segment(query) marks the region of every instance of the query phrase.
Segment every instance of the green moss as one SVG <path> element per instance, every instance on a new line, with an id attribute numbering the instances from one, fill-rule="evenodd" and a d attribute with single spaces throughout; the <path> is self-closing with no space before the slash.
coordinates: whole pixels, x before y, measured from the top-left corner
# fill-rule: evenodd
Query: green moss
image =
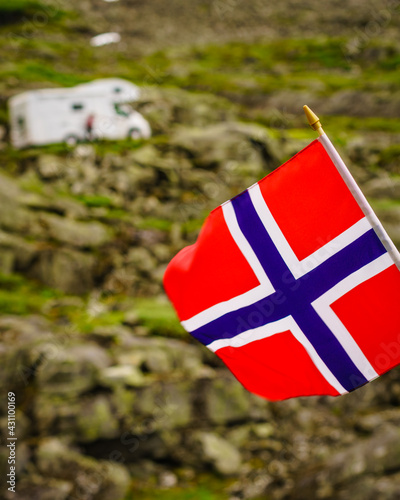
<path id="1" fill-rule="evenodd" d="M 400 205 L 400 200 L 392 199 L 373 199 L 369 198 L 368 200 L 374 210 L 382 210 L 399 209 Z"/>
<path id="2" fill-rule="evenodd" d="M 95 149 L 97 155 L 102 156 L 107 153 L 111 153 L 123 155 L 133 150 L 140 148 L 147 141 L 141 140 L 123 139 L 125 140 L 101 140 L 93 142 L 92 144 Z"/>
<path id="3" fill-rule="evenodd" d="M 0 8 L 1 24 L 11 21 L 15 21 L 23 16 L 29 16 L 40 10 L 46 9 L 46 5 L 41 2 L 33 0 L 0 0 Z"/>
<path id="4" fill-rule="evenodd" d="M 122 324 L 126 312 L 117 309 L 118 304 L 127 298 L 125 297 L 110 297 L 102 299 L 100 303 L 105 306 L 106 311 L 92 315 L 85 300 L 75 302 L 61 299 L 68 298 L 61 292 L 51 289 L 17 274 L 0 274 L 0 313 L 7 314 L 25 315 L 35 313 L 43 314 L 54 321 L 62 319 L 72 323 L 81 333 L 90 333 L 98 326 L 113 326 Z M 145 325 L 154 334 L 172 337 L 178 337 L 186 335 L 170 303 L 166 301 L 161 302 L 156 299 L 146 298 L 132 299 L 132 308 L 136 310 L 141 324 Z"/>
<path id="5" fill-rule="evenodd" d="M 161 219 L 152 217 L 147 217 L 137 222 L 136 226 L 140 229 L 157 229 L 162 231 L 169 232 L 172 226 L 173 222 L 165 219 Z"/>
<path id="6" fill-rule="evenodd" d="M 338 131 L 377 131 L 395 133 L 400 132 L 400 121 L 396 118 L 370 117 L 361 118 L 346 116 L 323 116 L 323 124 L 326 129 Z"/>
<path id="7" fill-rule="evenodd" d="M 6 86 L 14 86 L 19 89 L 34 84 L 70 86 L 99 77 L 116 76 L 129 79 L 141 85 L 172 86 L 223 95 L 236 100 L 245 96 L 262 100 L 265 94 L 281 90 L 311 91 L 318 95 L 327 95 L 346 89 L 369 91 L 388 90 L 393 91 L 399 89 L 400 83 L 394 70 L 400 63 L 400 54 L 397 48 L 386 43 L 372 40 L 365 49 L 374 49 L 378 56 L 368 56 L 362 51 L 350 60 L 346 55 L 347 38 L 320 37 L 305 39 L 281 39 L 254 43 L 232 42 L 218 45 L 213 44 L 196 47 L 184 47 L 159 50 L 149 55 L 131 54 L 112 46 L 99 51 L 88 45 L 85 30 L 90 32 L 91 27 L 82 25 L 80 30 L 72 32 L 74 24 L 68 25 L 61 19 L 52 18 L 52 22 L 41 28 L 41 37 L 23 37 L 23 26 L 17 26 L 11 42 L 6 36 L 0 43 L 0 48 L 4 56 L 0 77 Z M 29 0 L 18 0 L 17 4 L 29 5 Z M 68 18 L 78 17 L 73 13 L 67 13 Z M 73 21 L 84 23 L 82 19 L 77 18 Z M 4 5 L 13 3 L 0 0 Z M 353 71 L 356 64 L 359 71 Z"/>
<path id="8" fill-rule="evenodd" d="M 222 45 L 210 45 L 203 47 L 191 49 L 184 59 L 194 61 L 211 70 L 223 71 L 233 67 L 240 68 L 242 72 L 248 73 L 250 69 L 257 72 L 271 72 L 275 64 L 285 62 L 285 64 L 292 63 L 297 70 L 310 70 L 313 66 L 329 68 L 348 68 L 348 64 L 344 58 L 343 47 L 344 40 L 340 38 L 318 38 L 314 39 L 281 39 L 268 42 L 252 43 L 233 42 Z"/>
<path id="9" fill-rule="evenodd" d="M 386 148 L 380 152 L 379 165 L 383 167 L 389 167 L 393 166 L 397 167 L 397 171 L 400 171 L 400 144 L 395 144 L 397 145 L 392 145 Z"/>
<path id="10" fill-rule="evenodd" d="M 217 476 L 213 476 L 209 474 L 204 474 L 196 476 L 196 484 L 189 484 L 184 487 L 175 487 L 164 490 L 150 487 L 150 480 L 144 487 L 140 484 L 134 484 L 130 493 L 126 496 L 125 500 L 221 500 L 229 497 L 228 488 L 232 484 L 232 480 L 223 479 Z M 253 500 L 261 500 L 256 498 Z"/>
<path id="11" fill-rule="evenodd" d="M 199 219 L 192 219 L 185 221 L 182 225 L 182 229 L 185 234 L 187 234 L 199 232 L 204 223 L 205 218 L 207 217 L 208 213 L 205 213 L 203 217 Z"/>
<path id="12" fill-rule="evenodd" d="M 39 178 L 34 172 L 25 175 L 19 182 L 20 187 L 24 189 L 25 190 L 41 195 L 45 193 L 45 187 L 44 185 Z"/>
<path id="13" fill-rule="evenodd" d="M 0 71 L 0 77 L 3 79 L 15 78 L 24 83 L 31 82 L 47 84 L 56 84 L 62 86 L 72 86 L 86 81 L 86 78 L 78 75 L 74 72 L 60 71 L 56 70 L 52 64 L 47 64 L 42 61 L 27 61 L 16 63 Z"/>
<path id="14" fill-rule="evenodd" d="M 124 313 L 121 311 L 109 311 L 92 317 L 85 308 L 83 309 L 76 309 L 70 313 L 69 317 L 72 323 L 76 326 L 78 330 L 84 333 L 90 333 L 95 330 L 96 327 L 102 327 L 120 325 L 124 318 Z"/>
<path id="15" fill-rule="evenodd" d="M 131 223 L 132 221 L 132 212 L 129 212 L 122 209 L 109 209 L 104 217 L 106 219 L 109 221 L 115 220 L 120 221 L 125 221 Z"/>
<path id="16" fill-rule="evenodd" d="M 48 300 L 62 295 L 61 293 L 43 286 L 33 281 L 28 280 L 19 274 L 0 274 L 0 313 L 5 314 L 10 314 L 25 315 L 33 313 L 40 313 Z"/>
<path id="17" fill-rule="evenodd" d="M 287 132 L 288 136 L 292 139 L 301 140 L 305 140 L 310 139 L 311 141 L 314 137 L 312 133 L 308 127 L 303 127 L 305 128 L 293 128 L 288 130 Z"/>
<path id="18" fill-rule="evenodd" d="M 187 335 L 180 323 L 174 310 L 170 302 L 164 301 L 162 302 L 156 299 L 150 298 L 139 298 L 135 300 L 135 309 L 138 315 L 140 322 L 149 329 L 151 333 L 164 336 L 173 337 L 182 337 Z"/>
<path id="19" fill-rule="evenodd" d="M 109 197 L 97 195 L 80 195 L 76 197 L 78 201 L 79 201 L 88 207 L 110 207 L 114 206 L 112 201 Z"/>
<path id="20" fill-rule="evenodd" d="M 136 490 L 126 497 L 126 500 L 221 500 L 222 497 L 216 493 L 205 487 L 195 487 L 191 488 L 172 488 L 165 491 L 155 490 L 152 489 Z"/>

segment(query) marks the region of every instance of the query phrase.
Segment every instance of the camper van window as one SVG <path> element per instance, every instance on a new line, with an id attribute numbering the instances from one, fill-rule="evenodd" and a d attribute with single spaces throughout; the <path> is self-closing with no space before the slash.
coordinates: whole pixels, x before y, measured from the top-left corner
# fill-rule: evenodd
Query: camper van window
<path id="1" fill-rule="evenodd" d="M 114 103 L 114 108 L 117 114 L 122 115 L 120 116 L 128 117 L 132 111 L 132 108 L 127 104 Z"/>
<path id="2" fill-rule="evenodd" d="M 23 130 L 25 126 L 25 120 L 22 116 L 18 116 L 17 118 L 17 122 L 18 126 L 21 130 Z"/>
<path id="3" fill-rule="evenodd" d="M 76 104 L 72 104 L 72 108 L 74 111 L 78 111 L 83 109 L 84 107 L 84 105 L 80 103 L 74 103 Z"/>

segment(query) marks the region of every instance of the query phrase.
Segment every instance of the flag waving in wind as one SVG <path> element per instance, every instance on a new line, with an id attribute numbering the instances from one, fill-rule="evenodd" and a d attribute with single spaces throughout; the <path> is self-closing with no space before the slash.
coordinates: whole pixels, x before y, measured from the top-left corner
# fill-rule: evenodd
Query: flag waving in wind
<path id="1" fill-rule="evenodd" d="M 185 329 L 220 357 L 240 382 L 250 391 L 271 400 L 280 400 L 296 396 L 344 394 L 372 380 L 400 363 L 400 256 L 328 138 L 323 132 L 320 137 L 280 167 L 239 195 L 214 210 L 206 220 L 196 243 L 183 249 L 170 263 L 164 276 L 164 286 Z"/>

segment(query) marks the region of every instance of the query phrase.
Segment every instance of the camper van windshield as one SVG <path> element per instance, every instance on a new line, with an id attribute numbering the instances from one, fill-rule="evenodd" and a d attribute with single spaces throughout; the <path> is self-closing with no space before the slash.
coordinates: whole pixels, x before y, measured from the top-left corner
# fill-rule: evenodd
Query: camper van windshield
<path id="1" fill-rule="evenodd" d="M 114 108 L 117 114 L 127 117 L 131 114 L 133 110 L 132 107 L 128 104 L 126 104 L 114 103 Z"/>

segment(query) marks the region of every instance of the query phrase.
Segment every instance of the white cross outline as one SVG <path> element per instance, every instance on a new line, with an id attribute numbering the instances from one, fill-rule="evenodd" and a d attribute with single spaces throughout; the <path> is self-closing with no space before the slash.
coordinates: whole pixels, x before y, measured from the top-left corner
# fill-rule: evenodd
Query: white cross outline
<path id="1" fill-rule="evenodd" d="M 400 255 L 396 249 L 365 199 L 364 205 L 360 207 L 366 216 L 342 233 L 302 260 L 298 259 L 270 211 L 263 197 L 258 182 L 248 189 L 251 201 L 261 221 L 287 266 L 296 279 L 304 275 L 353 242 L 372 228 L 389 251 L 345 278 L 311 304 L 339 342 L 350 358 L 366 379 L 370 381 L 379 376 L 343 324 L 330 307 L 333 302 L 360 284 L 400 261 Z M 259 281 L 259 285 L 249 291 L 213 306 L 182 322 L 185 329 L 190 332 L 226 314 L 250 305 L 274 293 L 274 288 L 250 245 L 240 229 L 231 201 L 222 204 L 223 215 L 231 235 Z M 317 368 L 330 385 L 334 387 L 340 395 L 347 392 L 328 368 L 315 349 L 297 324 L 292 315 L 277 321 L 251 329 L 229 339 L 219 339 L 206 346 L 214 352 L 223 347 L 238 347 L 289 330 L 304 348 Z M 334 156 L 327 143 L 321 140 L 333 163 L 344 177 L 337 164 L 338 160 Z M 355 183 L 350 174 L 344 166 L 353 183 Z M 340 157 L 331 145 L 334 151 L 341 161 Z M 351 189 L 353 196 L 355 189 Z"/>

